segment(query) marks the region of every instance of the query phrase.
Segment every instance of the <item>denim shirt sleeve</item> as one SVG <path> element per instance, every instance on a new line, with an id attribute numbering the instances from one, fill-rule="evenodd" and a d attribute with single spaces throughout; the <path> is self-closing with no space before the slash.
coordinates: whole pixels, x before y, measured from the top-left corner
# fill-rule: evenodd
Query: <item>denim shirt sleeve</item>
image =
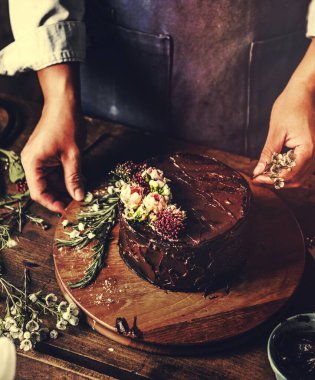
<path id="1" fill-rule="evenodd" d="M 13 75 L 17 73 L 32 70 L 39 70 L 51 65 L 59 63 L 76 61 L 83 62 L 85 58 L 85 26 L 83 21 L 84 9 L 84 0 L 9 0 L 10 18 L 14 38 L 13 42 L 0 51 L 0 74 L 7 75 Z"/>
<path id="2" fill-rule="evenodd" d="M 315 35 L 315 0 L 312 0 L 309 6 L 307 21 L 307 31 L 306 36 L 309 37 L 314 37 Z"/>

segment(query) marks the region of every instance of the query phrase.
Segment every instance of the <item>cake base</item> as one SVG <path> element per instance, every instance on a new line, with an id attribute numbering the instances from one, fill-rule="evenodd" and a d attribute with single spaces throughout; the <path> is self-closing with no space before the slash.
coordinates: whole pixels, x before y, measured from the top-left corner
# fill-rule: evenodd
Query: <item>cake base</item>
<path id="1" fill-rule="evenodd" d="M 143 280 L 129 269 L 119 255 L 118 239 L 119 225 L 113 231 L 114 238 L 109 247 L 107 266 L 102 269 L 96 281 L 88 288 L 71 290 L 66 285 L 68 281 L 74 281 L 80 278 L 89 260 L 92 250 L 88 247 L 84 251 L 76 253 L 68 249 L 58 250 L 54 245 L 54 257 L 57 280 L 64 295 L 74 301 L 82 311 L 91 327 L 109 338 L 128 346 L 151 352 L 169 354 L 200 353 L 204 350 L 221 348 L 223 343 L 238 339 L 269 320 L 283 309 L 298 287 L 304 268 L 304 241 L 299 226 L 292 213 L 273 191 L 264 188 L 252 186 L 253 198 L 252 241 L 249 259 L 238 281 L 230 286 L 230 292 L 219 291 L 204 298 L 202 293 L 169 292 L 162 290 Z M 143 339 L 118 334 L 115 329 L 116 317 L 124 317 L 131 326 L 136 315 L 137 325 L 143 334 Z M 66 218 L 72 221 L 79 208 L 79 204 L 74 202 L 67 208 Z M 64 238 L 63 228 L 60 221 L 56 230 L 56 238 Z"/>

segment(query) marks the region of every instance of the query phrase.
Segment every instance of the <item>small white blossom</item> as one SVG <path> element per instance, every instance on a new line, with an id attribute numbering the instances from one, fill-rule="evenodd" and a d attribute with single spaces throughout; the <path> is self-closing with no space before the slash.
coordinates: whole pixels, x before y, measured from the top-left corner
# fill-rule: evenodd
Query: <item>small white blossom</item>
<path id="1" fill-rule="evenodd" d="M 53 305 L 57 300 L 57 296 L 55 294 L 51 293 L 49 294 L 45 297 L 45 299 L 46 305 L 49 306 Z"/>
<path id="2" fill-rule="evenodd" d="M 50 338 L 55 339 L 57 339 L 58 335 L 58 332 L 56 330 L 52 330 L 51 332 L 50 330 Z"/>
<path id="3" fill-rule="evenodd" d="M 77 326 L 79 322 L 79 318 L 77 318 L 77 317 L 73 315 L 69 320 L 69 324 L 71 324 L 73 326 Z"/>
<path id="4" fill-rule="evenodd" d="M 77 307 L 74 303 L 70 303 L 69 306 L 68 310 L 70 310 L 70 313 L 75 316 L 77 316 L 79 313 L 79 311 Z"/>
<path id="5" fill-rule="evenodd" d="M 31 320 L 27 323 L 25 327 L 26 327 L 27 330 L 31 332 L 37 331 L 39 329 L 39 325 L 38 322 L 32 319 L 33 320 Z"/>
<path id="6" fill-rule="evenodd" d="M 18 327 L 13 325 L 13 326 L 10 327 L 10 334 L 13 339 L 15 339 L 19 338 L 19 337 L 21 333 L 20 327 L 19 329 Z"/>
<path id="7" fill-rule="evenodd" d="M 87 193 L 84 200 L 85 203 L 89 203 L 92 202 L 93 198 L 94 198 L 92 193 L 91 192 L 87 192 Z"/>
<path id="8" fill-rule="evenodd" d="M 9 239 L 6 244 L 7 249 L 8 248 L 12 248 L 16 246 L 17 246 L 17 242 L 13 239 Z"/>
<path id="9" fill-rule="evenodd" d="M 31 333 L 29 331 L 25 331 L 27 332 L 24 332 L 23 337 L 26 339 L 30 339 L 31 337 Z"/>
<path id="10" fill-rule="evenodd" d="M 71 317 L 71 314 L 69 309 L 64 313 L 63 312 L 62 317 L 65 321 L 69 321 Z"/>
<path id="11" fill-rule="evenodd" d="M 110 193 L 110 195 L 114 193 L 114 186 L 108 186 L 107 191 L 109 195 Z"/>
<path id="12" fill-rule="evenodd" d="M 65 219 L 62 221 L 62 224 L 64 228 L 68 226 L 69 224 L 69 220 Z"/>
<path id="13" fill-rule="evenodd" d="M 152 193 L 150 193 L 144 198 L 143 203 L 146 208 L 148 211 L 149 212 L 154 211 L 152 212 L 157 213 L 164 210 L 167 206 L 167 204 L 165 199 L 163 196 L 156 192 Z"/>
<path id="14" fill-rule="evenodd" d="M 89 240 L 90 239 L 92 239 L 97 235 L 93 234 L 95 233 L 89 232 L 87 236 Z"/>
<path id="15" fill-rule="evenodd" d="M 58 321 L 56 325 L 56 328 L 60 330 L 65 330 L 68 323 L 68 322 L 62 319 Z"/>
<path id="16" fill-rule="evenodd" d="M 20 349 L 26 351 L 30 351 L 28 350 L 32 349 L 32 344 L 31 340 L 27 339 L 25 339 L 21 341 L 20 345 Z"/>
<path id="17" fill-rule="evenodd" d="M 16 321 L 11 317 L 6 317 L 4 321 L 4 328 L 7 330 L 11 330 L 9 329 L 13 326 L 16 326 Z"/>
<path id="18" fill-rule="evenodd" d="M 141 186 L 137 185 L 133 185 L 127 184 L 125 183 L 122 187 L 121 189 L 120 198 L 123 203 L 127 209 L 134 210 L 138 208 L 142 202 L 143 198 L 143 189 Z"/>
<path id="19" fill-rule="evenodd" d="M 99 211 L 99 205 L 96 203 L 92 205 L 92 211 L 96 212 Z"/>
<path id="20" fill-rule="evenodd" d="M 78 224 L 78 230 L 80 231 L 84 231 L 85 227 L 85 224 L 81 222 Z"/>
<path id="21" fill-rule="evenodd" d="M 71 239 L 74 239 L 80 236 L 80 232 L 76 230 L 73 230 L 69 235 Z"/>
<path id="22" fill-rule="evenodd" d="M 34 303 L 35 302 L 39 299 L 38 298 L 36 294 L 34 293 L 30 294 L 29 297 L 30 301 Z"/>
<path id="23" fill-rule="evenodd" d="M 68 303 L 65 301 L 61 301 L 59 305 L 58 306 L 58 311 L 60 312 L 64 312 L 66 311 L 68 307 Z"/>

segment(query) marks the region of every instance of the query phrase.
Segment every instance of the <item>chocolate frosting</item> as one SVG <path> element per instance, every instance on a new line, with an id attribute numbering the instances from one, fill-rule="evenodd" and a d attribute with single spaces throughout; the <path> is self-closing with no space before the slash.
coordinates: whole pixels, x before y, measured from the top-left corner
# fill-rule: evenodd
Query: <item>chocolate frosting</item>
<path id="1" fill-rule="evenodd" d="M 120 214 L 120 253 L 127 264 L 137 273 L 154 284 L 166 289 L 188 291 L 199 291 L 224 286 L 239 269 L 247 257 L 247 248 L 245 240 L 250 200 L 250 192 L 247 182 L 239 173 L 213 158 L 190 154 L 174 154 L 168 157 L 164 156 L 152 159 L 147 162 L 150 166 L 154 166 L 164 171 L 165 176 L 171 180 L 170 184 L 173 196 L 173 202 L 187 212 L 187 221 L 185 230 L 178 241 L 165 241 L 144 223 L 131 223 Z"/>

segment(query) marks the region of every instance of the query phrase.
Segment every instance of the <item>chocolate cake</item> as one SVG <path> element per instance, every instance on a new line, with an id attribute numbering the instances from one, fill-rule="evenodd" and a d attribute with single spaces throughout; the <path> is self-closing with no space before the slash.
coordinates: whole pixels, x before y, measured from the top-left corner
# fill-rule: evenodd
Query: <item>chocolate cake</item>
<path id="1" fill-rule="evenodd" d="M 145 223 L 132 222 L 120 215 L 120 229 L 119 240 L 120 254 L 129 267 L 146 280 L 164 289 L 176 291 L 209 291 L 225 286 L 239 273 L 248 255 L 247 232 L 251 192 L 245 179 L 237 172 L 216 159 L 192 154 L 175 154 L 168 157 L 164 156 L 155 158 L 148 161 L 148 165 L 161 169 L 166 177 L 170 179 L 174 203 L 187 212 L 186 228 L 177 241 L 170 241 L 163 239 Z"/>

